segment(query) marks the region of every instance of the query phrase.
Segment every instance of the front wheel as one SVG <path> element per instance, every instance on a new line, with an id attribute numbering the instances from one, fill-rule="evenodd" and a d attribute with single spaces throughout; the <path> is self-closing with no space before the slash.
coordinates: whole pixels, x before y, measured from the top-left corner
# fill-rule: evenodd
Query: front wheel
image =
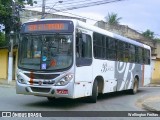
<path id="1" fill-rule="evenodd" d="M 93 84 L 92 91 L 92 95 L 88 97 L 89 102 L 92 103 L 96 103 L 97 101 L 98 91 L 98 87 L 97 80 L 95 80 Z"/>

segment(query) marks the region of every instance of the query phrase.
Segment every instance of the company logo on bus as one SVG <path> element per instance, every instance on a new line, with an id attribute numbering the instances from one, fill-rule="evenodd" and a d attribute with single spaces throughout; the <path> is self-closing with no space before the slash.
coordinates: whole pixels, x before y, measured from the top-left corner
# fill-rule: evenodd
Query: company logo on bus
<path id="1" fill-rule="evenodd" d="M 102 66 L 101 72 L 103 73 L 109 71 L 113 71 L 114 69 L 114 67 L 113 66 L 109 66 L 107 63 L 103 63 Z"/>
<path id="2" fill-rule="evenodd" d="M 39 81 L 39 85 L 42 85 L 43 82 L 41 81 Z"/>

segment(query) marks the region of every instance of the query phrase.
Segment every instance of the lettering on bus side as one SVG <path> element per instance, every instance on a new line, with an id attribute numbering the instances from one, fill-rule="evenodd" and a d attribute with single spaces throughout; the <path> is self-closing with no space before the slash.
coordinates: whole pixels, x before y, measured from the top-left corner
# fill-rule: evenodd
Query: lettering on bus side
<path id="1" fill-rule="evenodd" d="M 109 71 L 114 71 L 114 70 L 113 66 L 108 66 L 107 62 L 102 64 L 101 72 L 103 73 Z"/>

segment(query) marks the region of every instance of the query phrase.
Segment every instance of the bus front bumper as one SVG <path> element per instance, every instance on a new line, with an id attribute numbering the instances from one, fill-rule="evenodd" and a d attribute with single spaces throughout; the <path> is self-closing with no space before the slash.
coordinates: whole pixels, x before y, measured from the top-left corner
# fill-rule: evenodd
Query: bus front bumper
<path id="1" fill-rule="evenodd" d="M 36 85 L 22 84 L 17 81 L 16 82 L 16 92 L 17 94 L 32 95 L 46 97 L 62 98 L 74 98 L 73 95 L 73 83 L 68 83 L 67 85 L 63 86 L 58 86 L 48 85 L 44 86 Z"/>

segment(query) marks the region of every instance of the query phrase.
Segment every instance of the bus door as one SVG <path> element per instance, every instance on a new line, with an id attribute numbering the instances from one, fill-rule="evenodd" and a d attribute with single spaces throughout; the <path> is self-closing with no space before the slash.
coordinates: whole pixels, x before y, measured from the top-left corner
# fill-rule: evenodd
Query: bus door
<path id="1" fill-rule="evenodd" d="M 91 94 L 92 86 L 92 42 L 91 33 L 87 31 L 87 33 L 83 33 L 81 32 L 77 33 L 76 38 L 76 62 L 75 79 L 75 98 L 80 97 L 89 96 Z"/>

